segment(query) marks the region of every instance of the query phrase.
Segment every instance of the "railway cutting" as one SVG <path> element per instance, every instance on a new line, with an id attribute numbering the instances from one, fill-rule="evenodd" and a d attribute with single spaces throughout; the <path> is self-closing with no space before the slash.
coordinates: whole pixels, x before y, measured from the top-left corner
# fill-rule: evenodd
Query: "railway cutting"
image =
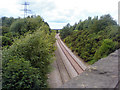
<path id="1" fill-rule="evenodd" d="M 57 41 L 56 39 L 56 44 L 55 44 L 57 48 L 57 50 L 55 52 L 56 59 L 52 65 L 53 69 L 53 71 L 47 76 L 49 77 L 48 81 L 51 88 L 56 88 L 61 86 L 62 85 L 75 77 L 76 77 L 82 73 L 86 68 L 87 66 L 82 63 L 82 61 L 74 55 L 70 49 L 66 46 L 60 38 L 59 34 L 57 34 L 56 37 Z"/>

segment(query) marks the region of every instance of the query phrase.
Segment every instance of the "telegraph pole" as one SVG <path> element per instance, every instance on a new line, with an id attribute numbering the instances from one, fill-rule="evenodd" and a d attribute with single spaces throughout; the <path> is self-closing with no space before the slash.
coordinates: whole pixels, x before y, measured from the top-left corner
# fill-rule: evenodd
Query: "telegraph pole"
<path id="1" fill-rule="evenodd" d="M 28 11 L 32 11 L 28 9 L 27 10 L 27 6 L 30 4 L 26 2 L 23 4 L 21 5 L 24 5 L 24 10 L 21 11 L 24 11 L 24 19 L 27 15 Z"/>

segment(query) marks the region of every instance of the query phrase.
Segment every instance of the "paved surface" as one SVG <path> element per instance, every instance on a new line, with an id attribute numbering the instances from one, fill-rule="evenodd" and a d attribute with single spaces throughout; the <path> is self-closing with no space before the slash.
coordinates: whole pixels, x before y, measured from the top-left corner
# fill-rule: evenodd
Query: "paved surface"
<path id="1" fill-rule="evenodd" d="M 118 80 L 119 82 L 118 78 L 119 80 L 118 75 L 118 65 L 120 62 L 118 62 L 118 58 L 120 58 L 120 51 L 119 53 L 117 49 L 116 51 L 108 56 L 108 57 L 101 59 L 97 62 L 85 70 L 83 73 L 76 77 L 72 79 L 68 82 L 61 86 L 59 87 L 62 88 L 116 88 L 114 87 L 118 86 Z M 120 70 L 119 71 L 120 73 Z"/>
<path id="2" fill-rule="evenodd" d="M 55 54 L 56 53 L 57 60 L 56 60 L 59 70 L 63 84 L 69 80 L 70 80 L 70 78 L 69 73 L 68 73 L 66 68 L 62 60 L 58 51 L 56 50 Z"/>
<path id="3" fill-rule="evenodd" d="M 61 78 L 60 73 L 56 62 L 55 60 L 52 64 L 53 69 L 51 73 L 48 75 L 49 79 L 48 78 L 49 87 L 52 88 L 56 88 L 62 85 L 63 84 Z"/>

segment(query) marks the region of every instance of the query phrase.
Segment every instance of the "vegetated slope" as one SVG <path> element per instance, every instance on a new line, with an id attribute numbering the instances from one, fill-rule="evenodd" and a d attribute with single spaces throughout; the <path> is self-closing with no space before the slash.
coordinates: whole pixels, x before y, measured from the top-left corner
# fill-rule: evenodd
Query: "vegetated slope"
<path id="1" fill-rule="evenodd" d="M 63 40 L 72 50 L 72 51 L 77 53 L 84 61 L 90 63 L 88 64 L 93 64 L 95 62 L 99 59 L 103 57 L 105 57 L 112 52 L 119 48 L 120 48 L 120 43 L 117 42 L 120 42 L 120 33 L 118 32 L 120 29 L 120 28 L 117 24 L 109 14 L 101 16 L 98 20 L 98 17 L 94 17 L 93 20 L 90 16 L 89 18 L 83 21 L 80 20 L 77 24 L 76 22 L 72 27 L 70 24 L 68 24 L 61 30 L 60 35 Z"/>
<path id="2" fill-rule="evenodd" d="M 12 45 L 13 42 L 16 37 L 18 38 L 21 36 L 19 35 L 24 35 L 26 32 L 31 31 L 31 33 L 39 29 L 40 28 L 42 29 L 43 27 L 45 32 L 49 32 L 50 34 L 51 30 L 47 22 L 43 22 L 45 21 L 39 16 L 35 17 L 31 16 L 32 17 L 28 17 L 24 19 L 18 18 L 16 18 L 16 19 L 12 17 L 8 18 L 6 17 L 2 17 L 2 35 L 4 35 L 0 38 L 2 38 L 2 46 L 8 46 Z"/>
<path id="3" fill-rule="evenodd" d="M 2 76 L 3 78 L 3 89 L 37 89 L 47 87 L 47 74 L 49 71 L 49 67 L 50 63 L 54 60 L 51 59 L 54 54 L 53 53 L 55 49 L 56 48 L 52 45 L 55 43 L 55 33 L 50 30 L 49 25 L 45 22 L 44 22 L 40 16 L 38 16 L 33 18 L 18 19 L 13 22 L 9 27 L 8 32 L 4 33 L 4 36 L 8 38 L 9 38 L 9 40 L 8 41 L 5 38 L 5 41 L 3 40 L 2 62 L 2 66 L 3 72 Z M 12 41 L 10 37 L 6 35 L 9 34 L 11 33 L 12 39 Z M 10 40 L 11 40 L 11 43 L 12 44 L 5 43 L 8 42 Z M 7 31 L 7 29 L 4 30 Z"/>

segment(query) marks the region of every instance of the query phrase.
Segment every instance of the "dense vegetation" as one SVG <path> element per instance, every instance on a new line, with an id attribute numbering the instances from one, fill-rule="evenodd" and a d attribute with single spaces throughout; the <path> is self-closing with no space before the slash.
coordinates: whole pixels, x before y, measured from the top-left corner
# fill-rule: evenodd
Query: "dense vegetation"
<path id="1" fill-rule="evenodd" d="M 117 42 L 120 42 L 120 33 L 118 31 L 120 28 L 117 24 L 109 14 L 101 16 L 98 20 L 98 17 L 94 17 L 93 20 L 90 16 L 89 18 L 83 21 L 81 20 L 77 23 L 76 23 L 72 26 L 69 24 L 68 24 L 61 30 L 60 35 L 64 42 L 71 48 L 73 52 L 77 53 L 84 61 L 90 63 L 88 64 L 92 64 L 101 58 L 105 57 L 112 52 L 119 48 L 120 48 L 120 43 Z"/>
<path id="2" fill-rule="evenodd" d="M 47 74 L 49 71 L 49 66 L 52 61 L 53 53 L 55 49 L 56 48 L 52 45 L 55 43 L 55 33 L 50 29 L 48 24 L 45 21 L 44 23 L 43 19 L 39 16 L 35 17 L 30 17 L 23 19 L 18 18 L 18 19 L 4 17 L 2 18 L 3 22 L 3 33 L 2 31 L 3 36 L 1 36 L 2 40 L 2 57 L 3 75 L 2 73 L 3 81 L 3 89 L 33 89 L 35 90 L 41 88 L 47 87 Z"/>

